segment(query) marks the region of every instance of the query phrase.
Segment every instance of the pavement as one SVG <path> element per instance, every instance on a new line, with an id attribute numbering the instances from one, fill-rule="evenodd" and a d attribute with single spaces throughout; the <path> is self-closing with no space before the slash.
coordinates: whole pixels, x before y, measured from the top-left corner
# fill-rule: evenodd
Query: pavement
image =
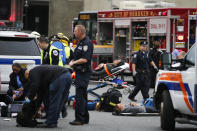
<path id="1" fill-rule="evenodd" d="M 0 131 L 35 131 L 33 130 L 40 131 L 50 130 L 59 131 L 110 131 L 157 131 L 161 131 L 160 124 L 160 117 L 158 116 L 150 116 L 152 115 L 146 116 L 113 116 L 111 112 L 107 112 L 89 111 L 90 115 L 90 120 L 89 124 L 81 126 L 73 126 L 68 123 L 73 120 L 74 120 L 74 111 L 72 108 L 72 106 L 68 106 L 68 114 L 67 118 L 59 119 L 58 123 L 58 127 L 53 129 L 34 128 L 16 127 L 16 122 L 15 118 L 10 118 L 0 117 Z M 197 130 L 197 126 L 195 126 L 187 124 L 176 124 L 176 131 L 195 131 Z M 109 86 L 95 90 L 96 93 L 101 94 L 111 87 L 112 86 Z M 123 94 L 122 103 L 126 103 L 124 104 L 131 102 L 127 99 L 128 95 Z M 141 93 L 139 93 L 136 98 L 137 100 L 138 98 L 138 102 L 141 102 L 142 98 Z M 70 91 L 70 95 L 74 94 L 76 89 L 72 86 Z M 89 88 L 92 88 L 96 86 L 93 82 L 89 86 Z M 96 99 L 92 96 L 89 96 L 89 99 Z M 154 89 L 150 89 L 150 95 L 152 94 L 153 90 Z M 45 120 L 37 119 L 40 121 L 44 121 Z M 119 91 L 123 92 L 123 89 Z"/>

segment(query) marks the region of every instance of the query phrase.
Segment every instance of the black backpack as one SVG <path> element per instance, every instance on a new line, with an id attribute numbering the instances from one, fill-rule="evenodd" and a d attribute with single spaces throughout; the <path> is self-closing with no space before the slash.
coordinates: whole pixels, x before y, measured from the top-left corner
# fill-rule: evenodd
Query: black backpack
<path id="1" fill-rule="evenodd" d="M 100 109 L 98 110 L 102 110 L 108 112 L 112 112 L 114 109 L 117 103 L 118 105 L 121 101 L 122 95 L 120 91 L 116 89 L 112 88 L 110 88 L 106 91 L 108 92 L 106 92 L 101 95 L 100 102 Z"/>

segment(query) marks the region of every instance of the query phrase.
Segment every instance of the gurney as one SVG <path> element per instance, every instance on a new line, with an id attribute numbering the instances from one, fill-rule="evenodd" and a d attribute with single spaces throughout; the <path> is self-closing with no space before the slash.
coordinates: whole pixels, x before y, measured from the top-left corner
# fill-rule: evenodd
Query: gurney
<path id="1" fill-rule="evenodd" d="M 100 83 L 96 85 L 97 86 L 93 88 L 89 88 L 87 89 L 87 93 L 92 96 L 96 97 L 96 99 L 94 100 L 89 100 L 88 104 L 89 108 L 89 109 L 93 110 L 96 104 L 100 99 L 100 95 L 98 93 L 94 92 L 96 90 L 100 88 L 106 87 L 107 86 L 111 86 L 115 88 L 122 89 L 126 89 L 127 87 L 127 91 L 130 87 L 130 85 L 129 85 L 125 82 L 122 80 L 117 78 L 118 74 L 127 69 L 129 69 L 129 64 L 127 63 L 125 63 L 122 65 L 114 68 L 109 71 L 109 73 L 105 73 L 105 77 L 104 75 L 102 78 L 97 81 L 96 82 Z M 72 95 L 68 97 L 68 103 L 69 105 L 71 101 L 74 101 L 75 97 L 75 95 Z M 98 73 L 97 74 L 98 76 Z"/>
<path id="2" fill-rule="evenodd" d="M 123 116 L 159 116 L 159 113 L 121 113 L 117 115 L 117 114 L 113 112 L 112 115 Z"/>

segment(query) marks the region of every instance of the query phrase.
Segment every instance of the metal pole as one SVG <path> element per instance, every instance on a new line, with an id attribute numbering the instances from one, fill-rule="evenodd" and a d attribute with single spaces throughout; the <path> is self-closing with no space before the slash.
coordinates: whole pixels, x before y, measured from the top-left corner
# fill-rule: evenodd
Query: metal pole
<path id="1" fill-rule="evenodd" d="M 25 12 L 25 30 L 28 30 L 28 8 L 29 4 L 28 6 L 28 0 L 25 0 L 25 6 L 24 4 Z"/>

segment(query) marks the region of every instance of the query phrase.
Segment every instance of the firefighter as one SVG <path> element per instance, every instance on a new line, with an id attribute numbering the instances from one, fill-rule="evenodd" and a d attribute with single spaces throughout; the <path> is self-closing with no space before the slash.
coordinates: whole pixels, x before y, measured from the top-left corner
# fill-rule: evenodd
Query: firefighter
<path id="1" fill-rule="evenodd" d="M 157 66 L 155 64 L 152 60 L 148 55 L 147 51 L 147 47 L 148 43 L 146 42 L 141 42 L 140 45 L 140 50 L 134 54 L 132 61 L 133 77 L 137 78 L 136 79 L 136 86 L 132 92 L 130 94 L 128 98 L 132 100 L 133 101 L 137 101 L 134 99 L 136 95 L 137 95 L 140 90 L 145 101 L 148 97 L 149 99 L 149 81 L 150 83 L 149 76 L 149 66 L 150 64 L 155 68 L 153 69 L 158 70 Z"/>
<path id="2" fill-rule="evenodd" d="M 57 37 L 59 38 L 59 41 L 63 43 L 64 47 L 65 54 L 66 58 L 66 62 L 62 64 L 64 64 L 64 67 L 71 68 L 69 66 L 69 62 L 72 60 L 73 56 L 73 50 L 71 49 L 69 43 L 70 45 L 70 41 L 68 37 L 67 37 L 62 33 L 57 33 Z"/>
<path id="3" fill-rule="evenodd" d="M 89 122 L 89 116 L 87 104 L 88 100 L 87 95 L 87 89 L 90 77 L 91 71 L 91 62 L 93 51 L 93 45 L 92 43 L 86 35 L 86 30 L 84 26 L 82 25 L 76 25 L 74 30 L 74 34 L 75 36 L 79 41 L 76 48 L 75 49 L 73 59 L 69 64 L 72 68 L 73 66 L 76 73 L 76 78 L 75 83 L 76 89 L 76 93 L 75 100 L 76 98 L 75 115 L 75 120 L 69 123 L 72 125 L 79 125 L 88 124 Z"/>
<path id="4" fill-rule="evenodd" d="M 60 54 L 59 49 L 55 47 L 54 46 L 49 44 L 49 41 L 47 37 L 41 36 L 38 40 L 39 44 L 38 44 L 41 49 L 42 49 L 41 54 L 41 64 L 57 65 L 62 66 L 63 66 L 63 64 Z"/>

